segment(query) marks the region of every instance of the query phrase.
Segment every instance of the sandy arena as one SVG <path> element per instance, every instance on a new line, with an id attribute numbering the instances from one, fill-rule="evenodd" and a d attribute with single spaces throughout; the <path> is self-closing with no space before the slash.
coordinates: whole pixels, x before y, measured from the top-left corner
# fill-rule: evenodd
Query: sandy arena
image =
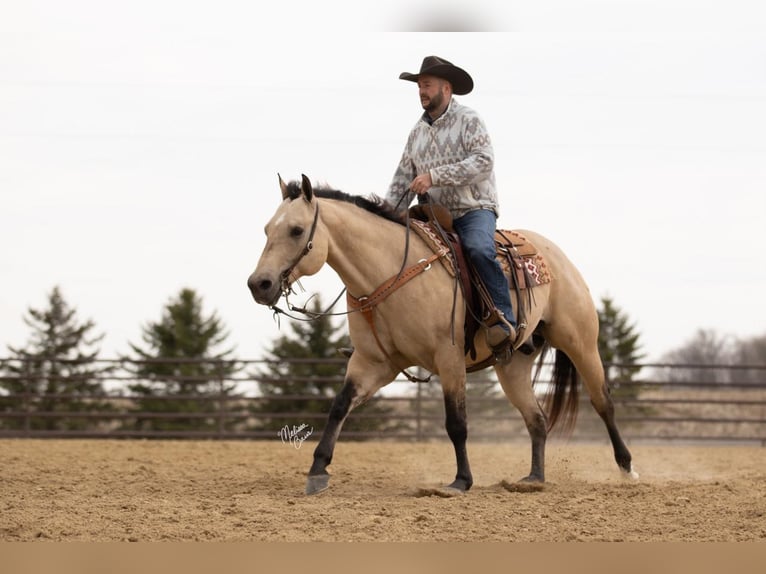
<path id="1" fill-rule="evenodd" d="M 633 445 L 634 463 L 642 478 L 635 483 L 622 479 L 607 444 L 580 444 L 552 441 L 548 445 L 547 486 L 540 492 L 511 492 L 502 485 L 524 476 L 529 468 L 529 447 L 525 444 L 468 444 L 475 482 L 471 492 L 458 497 L 419 496 L 423 490 L 451 482 L 455 471 L 451 443 L 341 442 L 336 450 L 329 490 L 309 498 L 302 494 L 315 443 L 307 442 L 300 448 L 279 442 L 0 440 L 0 541 L 534 541 L 538 542 L 595 541 L 766 541 L 766 449 L 755 446 L 678 446 Z"/>

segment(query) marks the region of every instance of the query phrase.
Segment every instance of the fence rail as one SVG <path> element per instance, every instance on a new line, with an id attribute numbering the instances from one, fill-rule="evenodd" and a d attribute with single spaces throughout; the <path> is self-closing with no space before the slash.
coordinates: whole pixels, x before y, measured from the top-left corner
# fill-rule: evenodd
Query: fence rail
<path id="1" fill-rule="evenodd" d="M 305 425 L 313 431 L 311 441 L 320 435 L 334 395 L 342 384 L 345 360 L 236 361 L 99 359 L 94 362 L 8 358 L 0 360 L 0 437 L 75 438 L 117 438 L 280 439 L 283 429 Z M 709 441 L 766 444 L 766 365 L 688 365 L 640 364 L 636 380 L 611 384 L 618 422 L 627 440 L 658 441 Z M 448 440 L 443 427 L 444 411 L 437 376 L 432 383 L 416 384 L 398 380 L 349 417 L 342 436 L 355 439 Z M 527 440 L 526 428 L 518 412 L 510 406 L 489 370 L 470 377 L 466 388 L 471 440 Z M 608 440 L 602 423 L 583 395 L 578 423 L 570 440 Z M 544 368 L 540 388 L 550 382 Z M 327 373 L 329 368 L 337 374 L 313 375 L 313 371 Z M 162 367 L 168 372 L 157 374 L 156 367 Z M 300 367 L 301 375 L 288 374 Z"/>

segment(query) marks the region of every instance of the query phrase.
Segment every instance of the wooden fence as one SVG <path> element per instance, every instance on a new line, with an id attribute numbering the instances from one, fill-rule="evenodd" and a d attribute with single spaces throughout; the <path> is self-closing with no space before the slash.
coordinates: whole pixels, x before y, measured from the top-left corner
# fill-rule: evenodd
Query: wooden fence
<path id="1" fill-rule="evenodd" d="M 260 439 L 282 440 L 295 432 L 313 441 L 320 435 L 334 395 L 342 384 L 343 360 L 300 360 L 272 363 L 265 361 L 140 361 L 100 359 L 93 364 L 103 373 L 82 375 L 75 368 L 63 369 L 47 365 L 44 370 L 16 359 L 5 359 L 0 361 L 0 437 Z M 628 441 L 712 441 L 766 445 L 766 365 L 675 365 L 643 364 L 635 381 L 612 385 L 619 426 Z M 448 440 L 443 426 L 444 410 L 437 376 L 430 383 L 413 384 L 399 379 L 379 393 L 368 404 L 352 413 L 341 436 L 349 439 Z M 490 369 L 468 378 L 467 395 L 470 440 L 529 440 L 521 417 L 503 396 Z M 583 394 L 579 418 L 570 440 L 608 441 L 603 425 Z M 165 365 L 167 372 L 161 375 L 136 375 L 150 363 Z M 277 372 L 294 372 L 295 365 L 301 365 L 303 376 L 273 374 Z M 76 366 L 75 362 L 57 361 L 55 366 Z M 313 373 L 329 370 L 338 374 L 320 376 Z M 544 368 L 540 386 L 547 384 Z M 82 388 L 81 382 L 88 382 L 87 393 Z"/>

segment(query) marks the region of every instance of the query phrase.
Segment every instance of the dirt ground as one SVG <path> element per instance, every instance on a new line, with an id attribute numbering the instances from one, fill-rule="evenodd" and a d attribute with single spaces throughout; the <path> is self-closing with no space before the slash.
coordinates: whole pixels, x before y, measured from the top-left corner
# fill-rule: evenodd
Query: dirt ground
<path id="1" fill-rule="evenodd" d="M 280 442 L 0 440 L 0 541 L 524 541 L 547 542 L 586 541 L 766 541 L 766 448 L 740 446 L 632 445 L 635 467 L 642 477 L 636 483 L 622 479 L 607 444 L 548 443 L 546 488 L 537 492 L 512 492 L 503 485 L 524 476 L 530 467 L 528 444 L 468 444 L 475 484 L 469 493 L 457 497 L 421 496 L 423 490 L 451 482 L 455 469 L 450 443 L 340 442 L 336 450 L 329 490 L 310 498 L 302 494 L 315 443 L 306 441 L 300 448 Z"/>

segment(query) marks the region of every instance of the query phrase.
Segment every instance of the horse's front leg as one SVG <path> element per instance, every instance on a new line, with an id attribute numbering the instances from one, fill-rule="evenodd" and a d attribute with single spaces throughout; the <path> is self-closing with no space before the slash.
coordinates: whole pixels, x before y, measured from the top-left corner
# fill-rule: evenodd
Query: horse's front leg
<path id="1" fill-rule="evenodd" d="M 324 431 L 318 444 L 314 451 L 313 463 L 309 471 L 305 492 L 309 495 L 318 493 L 328 488 L 330 475 L 326 470 L 332 460 L 335 446 L 343 424 L 354 405 L 354 400 L 357 395 L 357 391 L 353 382 L 347 378 L 342 389 L 334 399 Z"/>
<path id="2" fill-rule="evenodd" d="M 336 443 L 341 431 L 344 422 L 353 409 L 365 403 L 378 390 L 393 380 L 396 374 L 390 367 L 377 365 L 377 369 L 364 361 L 357 350 L 350 358 L 344 385 L 334 400 L 328 416 L 327 423 L 317 446 L 314 452 L 312 465 L 309 471 L 305 492 L 310 495 L 319 493 L 328 488 L 330 476 L 326 468 L 331 464 Z"/>
<path id="3" fill-rule="evenodd" d="M 467 491 L 471 488 L 473 481 L 466 449 L 467 433 L 467 420 L 465 398 L 465 372 L 462 364 L 458 375 L 450 380 L 442 379 L 446 419 L 445 424 L 448 435 L 454 445 L 457 467 L 457 473 L 455 479 L 448 487 L 463 492 Z"/>

